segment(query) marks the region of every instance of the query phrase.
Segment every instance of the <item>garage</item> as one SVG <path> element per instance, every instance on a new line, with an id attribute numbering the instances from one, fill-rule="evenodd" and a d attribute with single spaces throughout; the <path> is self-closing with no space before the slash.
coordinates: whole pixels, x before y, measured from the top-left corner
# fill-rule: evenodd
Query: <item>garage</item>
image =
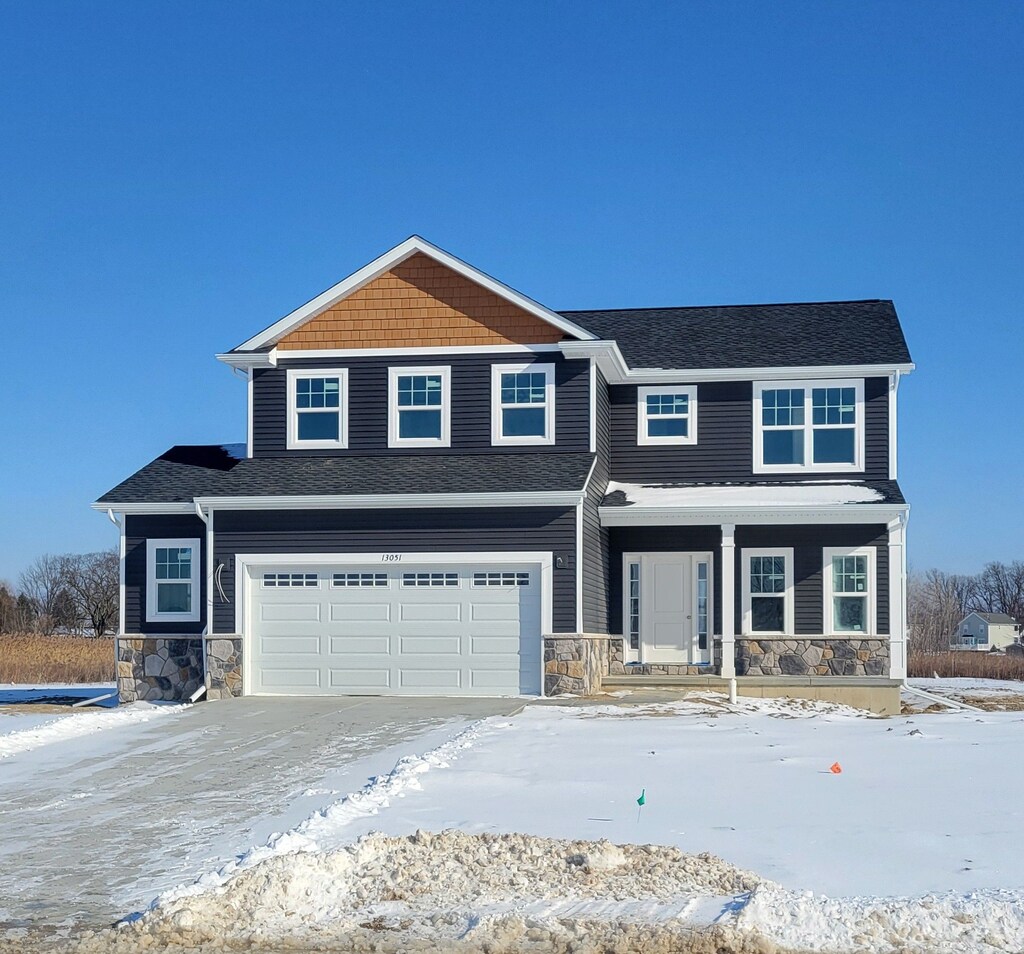
<path id="1" fill-rule="evenodd" d="M 250 594 L 247 692 L 254 694 L 281 695 L 356 694 L 381 695 L 496 695 L 541 694 L 541 578 L 537 564 L 365 566 L 348 564 L 288 565 L 250 566 L 247 584 Z"/>

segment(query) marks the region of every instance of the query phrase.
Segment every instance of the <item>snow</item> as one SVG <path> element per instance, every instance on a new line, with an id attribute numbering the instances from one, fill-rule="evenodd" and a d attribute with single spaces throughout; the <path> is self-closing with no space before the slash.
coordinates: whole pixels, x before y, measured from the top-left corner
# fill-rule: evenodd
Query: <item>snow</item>
<path id="1" fill-rule="evenodd" d="M 0 760 L 51 745 L 118 728 L 146 722 L 158 717 L 165 718 L 179 713 L 186 707 L 141 703 L 136 703 L 119 709 L 102 711 L 71 710 L 65 715 L 52 715 L 48 718 L 34 714 L 5 715 L 0 721 L 0 755 Z M 11 725 L 14 731 L 5 731 Z"/>
<path id="2" fill-rule="evenodd" d="M 395 950 L 409 949 L 415 938 L 457 939 L 472 930 L 535 932 L 539 945 L 586 924 L 591 941 L 614 929 L 614 944 L 628 944 L 637 925 L 656 926 L 677 944 L 684 923 L 809 950 L 972 952 L 1024 948 L 1024 874 L 1019 867 L 1020 810 L 1012 798 L 979 797 L 979 793 L 1019 791 L 1024 780 L 1021 712 L 935 713 L 883 719 L 827 703 L 742 699 L 732 706 L 713 693 L 675 703 L 568 707 L 535 704 L 513 718 L 486 718 L 429 752 L 401 760 L 394 770 L 190 886 L 167 893 L 129 930 L 155 934 L 216 922 L 218 910 L 233 915 L 217 930 L 352 937 L 375 919 L 393 920 Z M 607 860 L 587 867 L 594 884 L 574 881 L 572 858 L 580 854 Z M 661 846 L 642 856 L 627 846 L 640 843 Z M 495 836 L 515 831 L 530 837 L 504 840 Z M 649 856 L 660 879 L 647 878 Z M 413 833 L 459 831 L 441 838 Z M 640 789 L 648 800 L 638 811 Z"/>
<path id="3" fill-rule="evenodd" d="M 612 481 L 608 486 L 606 494 L 622 491 L 631 505 L 650 507 L 689 507 L 696 508 L 723 507 L 827 506 L 878 502 L 883 499 L 879 491 L 857 484 L 829 481 L 799 484 L 750 486 L 746 485 L 693 486 L 681 487 L 633 484 Z"/>
<path id="4" fill-rule="evenodd" d="M 1013 680 L 1004 680 L 981 678 L 952 677 L 954 678 L 909 678 L 908 683 L 913 687 L 939 695 L 1008 697 L 1024 695 L 1024 682 Z"/>

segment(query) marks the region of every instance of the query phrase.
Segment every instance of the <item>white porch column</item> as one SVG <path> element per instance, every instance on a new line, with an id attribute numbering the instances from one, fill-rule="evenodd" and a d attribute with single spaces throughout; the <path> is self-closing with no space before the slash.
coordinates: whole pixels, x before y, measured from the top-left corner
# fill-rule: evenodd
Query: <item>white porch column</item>
<path id="1" fill-rule="evenodd" d="M 721 676 L 731 678 L 735 676 L 735 548 L 734 540 L 735 524 L 721 524 L 722 541 L 721 545 L 722 555 L 721 584 L 722 590 L 721 622 L 722 638 L 722 659 Z"/>
<path id="2" fill-rule="evenodd" d="M 896 679 L 905 679 L 907 674 L 907 652 L 906 525 L 908 514 L 904 514 L 888 523 L 889 587 L 890 617 L 890 677 Z"/>

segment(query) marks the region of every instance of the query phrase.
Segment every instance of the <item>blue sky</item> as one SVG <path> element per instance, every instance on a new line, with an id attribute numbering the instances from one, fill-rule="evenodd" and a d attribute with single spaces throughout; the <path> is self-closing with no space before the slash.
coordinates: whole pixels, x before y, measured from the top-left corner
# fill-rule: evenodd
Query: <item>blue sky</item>
<path id="1" fill-rule="evenodd" d="M 1021 311 L 1024 300 L 1024 4 L 1009 2 L 388 3 L 33 3 L 0 7 L 0 313 L 4 358 L 0 386 L 0 578 L 12 578 L 38 554 L 113 545 L 114 530 L 88 503 L 172 444 L 244 440 L 244 383 L 213 358 L 415 231 L 555 309 L 885 297 L 895 299 L 919 370 L 902 385 L 901 479 L 912 506 L 911 563 L 972 572 L 990 559 L 1024 558 Z"/>

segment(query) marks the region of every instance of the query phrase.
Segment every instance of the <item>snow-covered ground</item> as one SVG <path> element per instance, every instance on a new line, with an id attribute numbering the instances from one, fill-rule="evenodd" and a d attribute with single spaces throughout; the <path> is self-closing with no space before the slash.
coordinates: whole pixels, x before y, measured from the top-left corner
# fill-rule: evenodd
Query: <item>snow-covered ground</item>
<path id="1" fill-rule="evenodd" d="M 711 930 L 721 950 L 755 950 L 764 939 L 794 950 L 980 952 L 1024 950 L 1024 870 L 1020 865 L 1021 814 L 1013 795 L 1024 784 L 1024 717 L 1020 712 L 934 713 L 883 719 L 824 703 L 742 699 L 734 706 L 710 693 L 681 703 L 628 706 L 531 706 L 515 717 L 484 719 L 430 752 L 402 760 L 393 771 L 193 885 L 165 893 L 152 910 L 113 937 L 97 938 L 97 948 L 176 936 L 197 946 L 229 937 L 344 939 L 357 950 L 360 931 L 381 950 L 409 950 L 418 946 L 491 945 L 491 950 L 560 950 L 572 940 L 582 950 L 701 950 L 694 929 Z M 608 843 L 666 846 L 645 851 L 611 848 Z M 443 837 L 411 834 L 459 829 Z M 529 833 L 524 839 L 496 837 L 511 832 Z"/>
<path id="2" fill-rule="evenodd" d="M 908 680 L 910 685 L 928 692 L 956 700 L 975 699 L 994 704 L 1005 703 L 1007 707 L 1024 703 L 1024 681 L 957 677 L 955 678 L 916 678 Z"/>

